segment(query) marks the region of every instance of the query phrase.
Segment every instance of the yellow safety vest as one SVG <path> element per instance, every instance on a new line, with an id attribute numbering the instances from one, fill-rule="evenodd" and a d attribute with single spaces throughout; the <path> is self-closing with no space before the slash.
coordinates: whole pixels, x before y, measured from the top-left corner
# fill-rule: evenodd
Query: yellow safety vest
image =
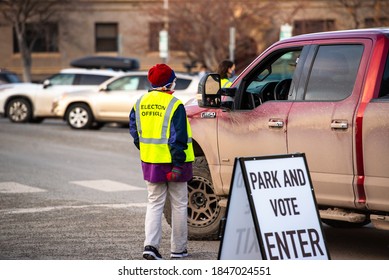
<path id="1" fill-rule="evenodd" d="M 225 78 L 224 78 L 222 79 L 221 80 L 221 87 L 224 88 L 229 88 L 232 84 L 232 83 L 229 79 Z"/>
<path id="2" fill-rule="evenodd" d="M 170 136 L 170 127 L 172 118 L 177 108 L 182 102 L 178 99 L 170 94 L 163 94 L 157 91 L 151 91 L 140 98 L 136 103 L 135 108 L 137 129 L 138 131 L 140 147 L 140 158 L 143 162 L 152 163 L 172 163 L 172 159 L 168 143 Z M 192 133 L 188 119 L 186 118 L 188 138 L 187 149 L 185 150 L 186 158 L 185 162 L 194 162 L 194 154 L 192 142 Z"/>

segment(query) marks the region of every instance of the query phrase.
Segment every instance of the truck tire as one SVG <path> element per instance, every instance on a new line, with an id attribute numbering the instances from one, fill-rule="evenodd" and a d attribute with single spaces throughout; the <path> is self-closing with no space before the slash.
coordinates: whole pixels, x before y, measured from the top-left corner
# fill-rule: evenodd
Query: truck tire
<path id="1" fill-rule="evenodd" d="M 205 157 L 196 157 L 193 167 L 193 176 L 192 180 L 188 182 L 188 238 L 192 240 L 217 240 L 219 235 L 219 228 L 221 219 L 224 217 L 225 212 L 225 208 L 220 207 L 218 203 L 220 199 L 220 197 L 214 194 L 214 190 L 210 173 Z M 167 222 L 171 227 L 171 207 L 170 200 L 167 198 L 164 210 L 164 214 Z"/>

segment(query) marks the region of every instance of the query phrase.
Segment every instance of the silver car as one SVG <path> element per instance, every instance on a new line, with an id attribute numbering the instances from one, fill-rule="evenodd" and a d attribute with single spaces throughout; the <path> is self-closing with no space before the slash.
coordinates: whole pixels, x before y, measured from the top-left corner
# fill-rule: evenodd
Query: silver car
<path id="1" fill-rule="evenodd" d="M 69 124 L 71 128 L 78 129 L 98 128 L 107 123 L 115 123 L 128 124 L 128 118 L 131 110 L 137 99 L 147 92 L 151 87 L 147 77 L 147 72 L 142 71 L 136 72 L 128 72 L 122 76 L 113 78 L 105 82 L 95 89 L 69 92 L 64 94 L 59 98 L 53 102 L 52 112 L 58 117 L 62 117 Z M 174 96 L 178 98 L 184 103 L 196 96 L 199 81 L 198 77 L 184 74 L 176 73 L 177 78 Z"/>

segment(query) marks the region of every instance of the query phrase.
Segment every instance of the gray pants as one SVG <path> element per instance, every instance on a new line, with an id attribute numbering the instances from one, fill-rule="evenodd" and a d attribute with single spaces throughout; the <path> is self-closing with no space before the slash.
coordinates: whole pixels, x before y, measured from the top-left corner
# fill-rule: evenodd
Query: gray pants
<path id="1" fill-rule="evenodd" d="M 181 252 L 187 249 L 188 238 L 187 215 L 188 195 L 187 182 L 150 183 L 146 181 L 148 192 L 148 202 L 145 223 L 145 239 L 144 246 L 151 245 L 158 249 L 159 249 L 162 236 L 162 216 L 167 194 L 168 194 L 171 202 L 172 220 L 171 243 L 171 252 Z"/>

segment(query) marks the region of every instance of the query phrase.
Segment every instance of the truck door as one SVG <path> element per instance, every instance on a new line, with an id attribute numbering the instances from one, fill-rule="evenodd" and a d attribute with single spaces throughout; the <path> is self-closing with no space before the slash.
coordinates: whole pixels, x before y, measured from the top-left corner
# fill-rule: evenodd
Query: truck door
<path id="1" fill-rule="evenodd" d="M 362 130 L 362 138 L 363 164 L 365 178 L 364 182 L 367 206 L 370 210 L 385 211 L 389 211 L 389 120 L 387 116 L 389 115 L 389 59 L 388 50 L 385 50 L 383 55 L 377 61 L 381 62 L 386 61 L 385 68 L 382 75 L 379 65 L 376 66 L 377 72 L 370 71 L 372 76 L 366 79 L 377 80 L 375 93 L 379 96 L 372 99 L 367 105 L 363 115 Z M 383 78 L 376 78 L 376 75 L 381 76 Z M 376 89 L 380 86 L 379 91 Z"/>
<path id="2" fill-rule="evenodd" d="M 228 192 L 231 177 L 233 170 L 234 159 L 237 157 L 254 156 L 260 156 L 276 154 L 286 154 L 287 150 L 286 133 L 288 113 L 293 103 L 294 95 L 288 96 L 289 88 L 295 84 L 292 81 L 293 74 L 298 71 L 297 60 L 301 60 L 302 52 L 303 47 L 299 47 L 279 49 L 267 55 L 265 59 L 257 63 L 255 67 L 243 75 L 245 76 L 239 81 L 239 87 L 231 110 L 226 109 L 218 111 L 218 135 L 220 171 L 224 192 Z M 275 89 L 279 90 L 275 94 Z"/>
<path id="3" fill-rule="evenodd" d="M 301 79 L 300 87 L 297 94 L 297 100 L 293 103 L 289 115 L 287 131 L 289 153 L 301 152 L 306 154 L 308 164 L 318 204 L 335 206 L 354 207 L 358 196 L 357 189 L 353 187 L 356 172 L 355 167 L 355 123 L 356 111 L 360 97 L 360 91 L 367 62 L 363 55 L 371 52 L 371 42 L 367 40 L 354 41 L 350 40 L 325 40 L 318 42 L 314 42 L 307 59 Z"/>

